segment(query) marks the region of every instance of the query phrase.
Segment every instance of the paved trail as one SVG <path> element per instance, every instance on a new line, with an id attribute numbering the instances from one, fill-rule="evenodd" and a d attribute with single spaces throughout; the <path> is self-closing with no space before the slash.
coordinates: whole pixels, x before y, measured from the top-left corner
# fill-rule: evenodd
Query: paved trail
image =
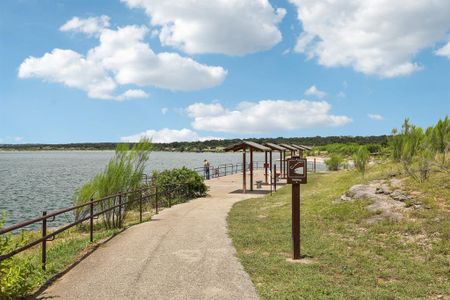
<path id="1" fill-rule="evenodd" d="M 208 181 L 211 196 L 198 199 L 164 210 L 151 221 L 131 227 L 102 246 L 64 275 L 40 295 L 38 299 L 58 298 L 63 299 L 258 299 L 254 286 L 235 255 L 235 250 L 227 233 L 226 217 L 234 202 L 259 195 L 251 194 L 229 194 L 241 186 L 241 175 L 232 175 Z"/>

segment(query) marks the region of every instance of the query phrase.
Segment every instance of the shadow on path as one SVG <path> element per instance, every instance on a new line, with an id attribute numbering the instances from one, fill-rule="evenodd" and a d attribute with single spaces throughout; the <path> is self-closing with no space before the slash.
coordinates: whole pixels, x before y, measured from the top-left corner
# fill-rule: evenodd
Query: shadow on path
<path id="1" fill-rule="evenodd" d="M 252 190 L 254 191 L 247 190 L 245 194 L 248 195 L 253 195 L 251 194 L 258 195 L 264 195 L 269 194 L 272 192 L 269 190 Z M 243 189 L 237 189 L 239 190 L 235 190 L 231 192 L 229 193 L 231 194 L 244 194 Z"/>

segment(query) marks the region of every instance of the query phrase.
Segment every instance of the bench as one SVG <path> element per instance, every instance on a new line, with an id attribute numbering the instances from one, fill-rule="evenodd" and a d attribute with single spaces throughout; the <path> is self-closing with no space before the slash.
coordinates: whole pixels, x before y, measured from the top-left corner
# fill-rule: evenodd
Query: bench
<path id="1" fill-rule="evenodd" d="M 263 181 L 261 180 L 257 180 L 256 183 L 257 189 L 261 189 L 262 187 L 262 185 Z"/>

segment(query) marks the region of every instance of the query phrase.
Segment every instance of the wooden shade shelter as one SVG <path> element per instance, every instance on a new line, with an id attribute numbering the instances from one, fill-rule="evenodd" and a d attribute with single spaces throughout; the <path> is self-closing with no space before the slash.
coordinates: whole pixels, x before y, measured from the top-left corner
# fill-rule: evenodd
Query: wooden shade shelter
<path id="1" fill-rule="evenodd" d="M 291 156 L 295 156 L 295 151 L 296 153 L 299 149 L 291 145 L 287 144 L 281 144 L 279 145 L 285 148 L 291 152 Z"/>
<path id="2" fill-rule="evenodd" d="M 272 150 L 270 153 L 270 169 L 272 174 L 272 169 L 273 165 L 272 160 L 272 151 L 279 151 L 280 155 L 280 174 L 283 174 L 283 155 L 287 150 L 287 149 L 279 145 L 272 143 L 265 143 L 264 145 L 268 147 Z"/>
<path id="3" fill-rule="evenodd" d="M 299 145 L 302 147 L 306 150 L 312 150 L 312 147 L 307 146 L 303 145 Z"/>
<path id="4" fill-rule="evenodd" d="M 298 149 L 299 155 L 301 157 L 303 157 L 303 153 L 306 149 L 307 151 L 307 149 L 300 145 L 298 145 L 292 144 L 293 147 L 297 149 Z"/>
<path id="5" fill-rule="evenodd" d="M 250 190 L 253 191 L 253 151 L 261 152 L 265 152 L 267 157 L 267 152 L 271 152 L 271 149 L 263 145 L 254 142 L 248 141 L 243 141 L 239 143 L 228 147 L 224 149 L 227 152 L 234 151 L 232 152 L 243 151 L 243 192 L 246 193 L 246 155 L 247 149 L 249 149 L 250 155 Z"/>
<path id="6" fill-rule="evenodd" d="M 281 144 L 279 145 L 287 149 L 290 153 L 291 157 L 295 156 L 295 153 L 300 150 L 288 144 Z M 286 159 L 286 152 L 284 152 L 283 169 L 284 170 L 283 177 L 286 177 L 287 162 Z"/>

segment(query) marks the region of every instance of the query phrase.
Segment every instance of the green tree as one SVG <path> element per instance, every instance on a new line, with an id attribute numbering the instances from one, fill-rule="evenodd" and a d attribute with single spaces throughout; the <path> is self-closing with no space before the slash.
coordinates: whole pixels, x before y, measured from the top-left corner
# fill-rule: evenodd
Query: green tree
<path id="1" fill-rule="evenodd" d="M 364 178 L 364 176 L 369 159 L 370 155 L 369 156 L 369 152 L 366 146 L 360 146 L 358 150 L 353 156 L 355 167 L 361 174 Z"/>
<path id="2" fill-rule="evenodd" d="M 330 158 L 325 161 L 326 167 L 327 165 L 328 170 L 333 171 L 337 171 L 342 164 L 343 162 L 343 157 L 338 154 L 332 154 Z"/>
<path id="3" fill-rule="evenodd" d="M 438 122 L 432 130 L 431 135 L 431 144 L 433 148 L 441 157 L 441 164 L 445 166 L 448 151 L 450 146 L 450 120 L 447 115 L 444 120 L 439 120 Z"/>
<path id="4" fill-rule="evenodd" d="M 403 142 L 401 154 L 401 160 L 404 170 L 414 179 L 419 182 L 425 181 L 429 176 L 434 156 L 434 152 L 431 146 L 431 137 L 432 129 L 429 129 L 424 133 L 422 128 L 413 125 L 409 125 L 408 130 L 405 130 L 403 136 L 402 135 Z"/>
<path id="5" fill-rule="evenodd" d="M 86 203 L 92 198 L 97 199 L 122 192 L 134 190 L 140 187 L 142 180 L 142 176 L 144 172 L 145 164 L 148 160 L 152 145 L 148 139 L 143 139 L 130 149 L 128 144 L 119 144 L 116 148 L 115 155 L 109 162 L 104 171 L 98 174 L 90 181 L 81 187 L 75 194 L 75 205 Z M 129 207 L 125 206 L 119 216 L 114 210 L 107 211 L 102 219 L 106 228 L 112 228 L 121 227 L 124 218 Z M 108 201 L 103 201 L 99 203 L 99 209 L 104 210 L 117 204 L 116 198 L 112 198 Z M 76 212 L 76 219 L 83 218 L 88 212 L 88 208 L 82 208 Z M 127 199 L 132 202 L 132 198 Z"/>

